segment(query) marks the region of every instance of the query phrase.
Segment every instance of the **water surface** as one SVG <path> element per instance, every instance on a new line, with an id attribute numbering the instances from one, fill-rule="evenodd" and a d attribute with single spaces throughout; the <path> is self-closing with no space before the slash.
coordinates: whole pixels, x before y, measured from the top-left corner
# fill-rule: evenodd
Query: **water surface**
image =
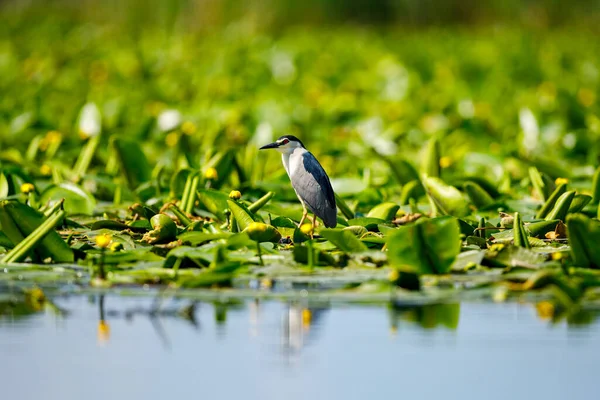
<path id="1" fill-rule="evenodd" d="M 9 312 L 0 317 L 0 340 L 2 397 L 8 399 L 154 399 L 177 398 L 258 399 L 351 399 L 387 397 L 425 399 L 502 399 L 529 398 L 534 399 L 595 398 L 600 367 L 600 323 L 589 318 L 584 325 L 553 324 L 538 317 L 534 306 L 525 304 L 490 304 L 470 303 L 437 307 L 393 309 L 386 305 L 370 306 L 318 304 L 307 307 L 297 303 L 244 301 L 236 304 L 196 303 L 192 308 L 189 301 L 95 295 L 63 297 L 52 299 L 64 313 L 45 311 L 21 317 Z M 105 324 L 98 326 L 102 314 Z"/>

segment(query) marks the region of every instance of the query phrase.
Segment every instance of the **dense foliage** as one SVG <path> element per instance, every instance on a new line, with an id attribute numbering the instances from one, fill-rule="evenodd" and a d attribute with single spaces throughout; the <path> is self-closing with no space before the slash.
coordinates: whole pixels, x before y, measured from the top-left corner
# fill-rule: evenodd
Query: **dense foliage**
<path id="1" fill-rule="evenodd" d="M 465 31 L 457 29 L 379 32 L 357 28 L 289 29 L 278 35 L 255 33 L 244 25 L 232 25 L 218 33 L 195 34 L 157 29 L 74 22 L 68 18 L 9 18 L 5 15 L 0 27 L 0 198 L 1 243 L 7 267 L 0 279 L 12 284 L 24 278 L 29 283 L 90 282 L 101 285 L 148 283 L 187 287 L 246 285 L 249 279 L 329 276 L 322 285 L 343 291 L 372 279 L 382 282 L 369 290 L 389 290 L 389 285 L 422 290 L 424 296 L 455 296 L 458 289 L 492 288 L 485 293 L 503 296 L 531 289 L 558 291 L 561 305 L 593 299 L 600 280 L 597 244 L 600 185 L 598 171 L 600 125 L 598 93 L 600 60 L 597 40 L 584 30 L 528 31 L 512 28 Z M 298 135 L 331 175 L 340 210 L 337 229 L 317 229 L 313 240 L 308 229 L 296 229 L 302 211 L 278 157 L 257 148 L 284 134 Z"/>

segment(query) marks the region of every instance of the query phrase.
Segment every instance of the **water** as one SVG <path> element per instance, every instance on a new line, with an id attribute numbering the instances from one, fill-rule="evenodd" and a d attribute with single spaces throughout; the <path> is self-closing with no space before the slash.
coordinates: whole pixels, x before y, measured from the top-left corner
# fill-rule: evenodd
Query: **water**
<path id="1" fill-rule="evenodd" d="M 393 310 L 386 306 L 315 305 L 308 310 L 300 305 L 274 301 L 258 303 L 252 300 L 230 305 L 199 303 L 184 316 L 180 311 L 190 302 L 169 300 L 156 312 L 157 300 L 150 298 L 126 298 L 108 295 L 104 298 L 76 296 L 53 299 L 55 304 L 67 312 L 63 316 L 46 310 L 18 318 L 5 310 L 0 317 L 0 377 L 3 399 L 124 399 L 205 398 L 228 399 L 353 399 L 390 397 L 424 399 L 526 399 L 596 398 L 596 380 L 600 365 L 600 323 L 590 319 L 586 325 L 552 324 L 537 317 L 535 306 L 524 304 L 487 304 L 471 303 L 421 309 Z M 98 321 L 102 313 L 109 329 L 99 329 Z"/>

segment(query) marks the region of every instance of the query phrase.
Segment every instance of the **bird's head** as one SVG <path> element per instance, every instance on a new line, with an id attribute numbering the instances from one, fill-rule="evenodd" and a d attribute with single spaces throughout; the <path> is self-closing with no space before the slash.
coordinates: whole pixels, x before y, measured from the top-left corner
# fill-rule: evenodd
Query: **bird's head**
<path id="1" fill-rule="evenodd" d="M 292 135 L 284 135 L 279 138 L 274 142 L 261 147 L 260 149 L 277 149 L 281 153 L 291 153 L 297 148 L 305 148 L 302 142 L 296 137 Z"/>

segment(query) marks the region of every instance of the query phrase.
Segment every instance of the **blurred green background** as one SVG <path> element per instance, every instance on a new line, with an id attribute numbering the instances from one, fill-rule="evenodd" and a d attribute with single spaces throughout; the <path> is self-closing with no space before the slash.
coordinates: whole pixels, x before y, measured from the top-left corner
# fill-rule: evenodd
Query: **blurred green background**
<path id="1" fill-rule="evenodd" d="M 284 134 L 298 134 L 334 177 L 357 177 L 376 186 L 403 183 L 413 179 L 398 160 L 418 166 L 424 142 L 435 136 L 441 140 L 444 173 L 484 174 L 496 183 L 508 172 L 514 180 L 524 177 L 527 169 L 514 168 L 514 162 L 532 162 L 551 177 L 591 174 L 600 154 L 600 124 L 598 94 L 600 59 L 598 33 L 599 1 L 564 2 L 560 1 L 388 0 L 376 1 L 309 0 L 304 2 L 267 0 L 83 1 L 49 1 L 1 1 L 0 6 L 0 130 L 1 160 L 25 164 L 27 147 L 36 136 L 51 143 L 59 132 L 61 145 L 57 153 L 40 152 L 28 160 L 37 165 L 74 161 L 88 137 L 101 132 L 102 136 L 122 135 L 138 139 L 152 163 L 173 171 L 186 166 L 201 167 L 209 155 L 220 149 L 248 149 L 241 164 L 249 170 L 249 186 L 284 173 L 275 154 L 260 156 L 268 159 L 267 169 L 255 168 L 257 153 L 250 149 Z M 99 114 L 100 127 L 82 125 L 82 106 L 93 103 L 92 114 Z M 109 157 L 101 151 L 96 154 L 91 167 L 103 168 Z"/>

